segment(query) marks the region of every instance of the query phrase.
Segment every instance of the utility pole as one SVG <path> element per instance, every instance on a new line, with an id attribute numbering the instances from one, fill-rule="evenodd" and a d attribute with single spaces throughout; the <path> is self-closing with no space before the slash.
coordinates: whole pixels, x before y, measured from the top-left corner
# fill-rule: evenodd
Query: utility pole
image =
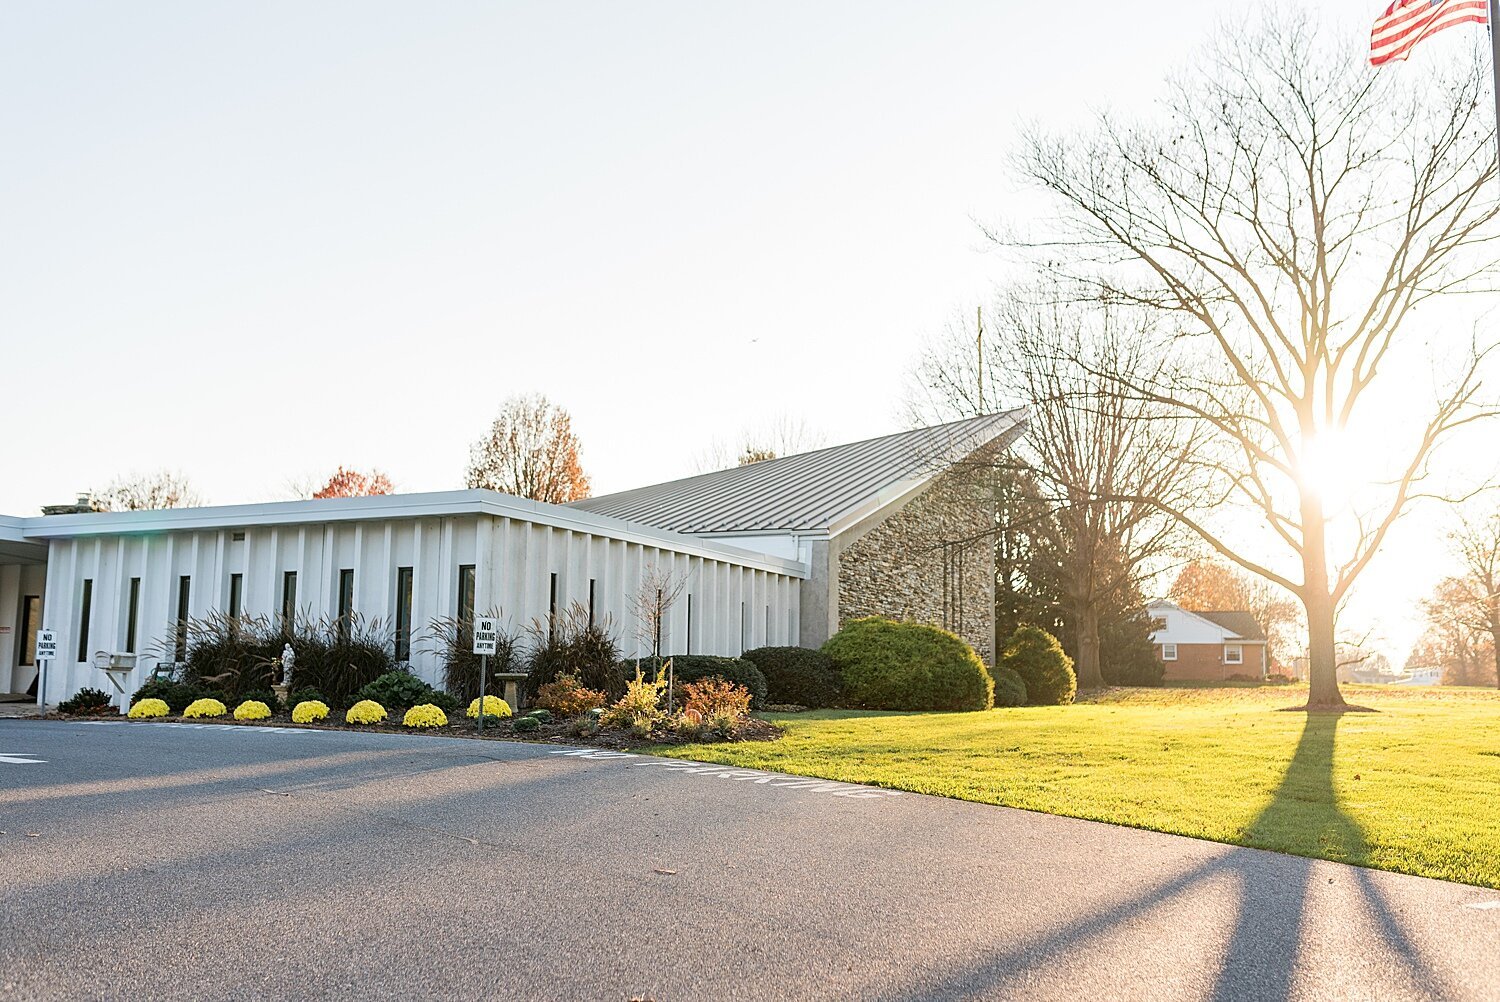
<path id="1" fill-rule="evenodd" d="M 977 348 L 978 411 L 981 415 L 986 413 L 984 394 L 984 370 L 983 337 L 982 306 L 978 306 L 976 310 Z M 1492 6 L 1500 2 L 1500 0 L 1491 0 Z"/>

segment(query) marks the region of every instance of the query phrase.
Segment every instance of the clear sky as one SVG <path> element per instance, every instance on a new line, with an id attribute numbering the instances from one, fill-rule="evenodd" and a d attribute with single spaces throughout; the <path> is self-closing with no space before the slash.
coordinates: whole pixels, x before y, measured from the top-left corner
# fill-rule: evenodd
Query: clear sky
<path id="1" fill-rule="evenodd" d="M 7 434 L 0 512 L 26 514 L 124 473 L 167 467 L 185 472 L 212 502 L 270 499 L 342 462 L 385 469 L 403 491 L 460 487 L 468 447 L 509 393 L 540 390 L 572 411 L 599 492 L 685 475 L 710 442 L 782 413 L 805 421 L 834 443 L 897 429 L 902 379 L 922 336 L 986 295 L 1001 273 L 974 224 L 1025 211 L 1033 197 L 1010 181 L 1004 161 L 1021 123 L 1081 124 L 1096 106 L 1146 107 L 1163 75 L 1245 5 L 1227 0 L 1121 3 L 382 3 L 8 2 L 0 7 L 0 420 Z M 1380 0 L 1324 0 L 1317 8 L 1362 33 Z"/>

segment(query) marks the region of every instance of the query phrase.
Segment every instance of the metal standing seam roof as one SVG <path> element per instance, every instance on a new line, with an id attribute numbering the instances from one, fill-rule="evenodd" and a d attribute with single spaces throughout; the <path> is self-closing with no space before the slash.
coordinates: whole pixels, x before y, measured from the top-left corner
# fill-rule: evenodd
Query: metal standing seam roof
<path id="1" fill-rule="evenodd" d="M 814 532 L 826 529 L 896 485 L 918 483 L 1016 429 L 1024 422 L 1025 408 L 1020 408 L 770 460 L 570 503 L 571 507 L 684 533 Z"/>

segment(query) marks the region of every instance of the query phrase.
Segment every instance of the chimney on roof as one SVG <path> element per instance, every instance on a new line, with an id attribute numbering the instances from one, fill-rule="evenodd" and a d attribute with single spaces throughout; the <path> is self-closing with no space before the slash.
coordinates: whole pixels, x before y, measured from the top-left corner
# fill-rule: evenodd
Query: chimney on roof
<path id="1" fill-rule="evenodd" d="M 45 516 L 76 514 L 98 512 L 106 510 L 105 506 L 99 502 L 89 493 L 80 493 L 76 503 L 68 504 L 43 506 L 41 513 Z"/>

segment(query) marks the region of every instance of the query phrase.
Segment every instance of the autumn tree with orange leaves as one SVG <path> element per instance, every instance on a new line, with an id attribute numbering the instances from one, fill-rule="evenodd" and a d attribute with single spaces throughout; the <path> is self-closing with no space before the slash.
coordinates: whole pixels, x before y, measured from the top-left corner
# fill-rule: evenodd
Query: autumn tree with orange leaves
<path id="1" fill-rule="evenodd" d="M 567 411 L 538 394 L 511 397 L 503 405 L 487 434 L 473 445 L 465 484 L 470 488 L 482 488 L 543 502 L 560 504 L 588 497 L 592 486 L 580 462 L 581 443 L 571 427 L 571 418 Z"/>
<path id="2" fill-rule="evenodd" d="M 310 495 L 314 499 L 321 499 L 387 495 L 393 493 L 394 488 L 391 480 L 386 474 L 378 470 L 372 470 L 368 473 L 348 468 L 340 465 L 324 485 Z"/>

